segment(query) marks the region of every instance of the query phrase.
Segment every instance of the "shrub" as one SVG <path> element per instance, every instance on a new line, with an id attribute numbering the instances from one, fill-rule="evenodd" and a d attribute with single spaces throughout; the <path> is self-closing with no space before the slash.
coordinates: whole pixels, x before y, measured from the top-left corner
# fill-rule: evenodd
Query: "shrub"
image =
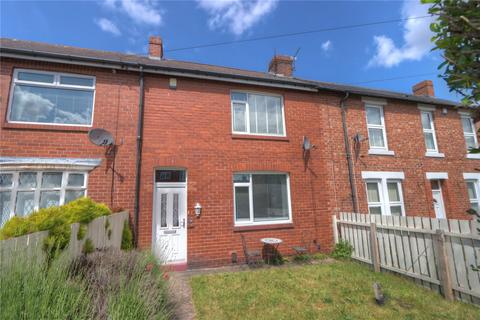
<path id="1" fill-rule="evenodd" d="M 87 238 L 84 243 L 82 250 L 82 253 L 86 255 L 86 254 L 90 254 L 90 253 L 94 252 L 95 248 L 91 239 Z"/>
<path id="2" fill-rule="evenodd" d="M 340 240 L 336 245 L 334 250 L 332 253 L 332 257 L 337 258 L 350 258 L 352 254 L 353 250 L 353 248 L 349 242 L 342 240 Z"/>
<path id="3" fill-rule="evenodd" d="M 123 229 L 122 234 L 121 249 L 124 250 L 129 250 L 133 249 L 134 245 L 133 244 L 133 237 L 129 222 L 128 220 L 125 220 Z"/>

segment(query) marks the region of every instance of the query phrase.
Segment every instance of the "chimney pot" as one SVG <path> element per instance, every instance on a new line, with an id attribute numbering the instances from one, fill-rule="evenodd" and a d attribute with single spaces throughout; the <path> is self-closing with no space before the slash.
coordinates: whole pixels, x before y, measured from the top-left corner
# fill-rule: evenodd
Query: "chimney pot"
<path id="1" fill-rule="evenodd" d="M 425 80 L 416 84 L 412 87 L 412 91 L 414 95 L 419 96 L 425 96 L 434 97 L 434 91 L 433 82 L 430 80 Z"/>
<path id="2" fill-rule="evenodd" d="M 160 36 L 150 36 L 149 41 L 149 57 L 153 59 L 162 59 L 163 57 L 163 45 L 162 40 Z"/>
<path id="3" fill-rule="evenodd" d="M 293 65 L 294 59 L 292 56 L 280 55 L 275 55 L 269 63 L 268 72 L 271 73 L 278 75 L 284 76 L 291 77 L 293 73 Z"/>

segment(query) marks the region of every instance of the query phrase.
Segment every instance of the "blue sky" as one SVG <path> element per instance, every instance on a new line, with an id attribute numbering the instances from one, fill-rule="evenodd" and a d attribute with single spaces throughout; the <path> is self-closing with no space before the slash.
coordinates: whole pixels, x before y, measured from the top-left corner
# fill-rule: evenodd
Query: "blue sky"
<path id="1" fill-rule="evenodd" d="M 149 34 L 161 35 L 166 50 L 204 44 L 341 26 L 425 15 L 428 9 L 417 1 L 337 1 L 217 0 L 172 1 L 128 0 L 81 1 L 0 1 L 0 36 L 5 37 L 121 52 L 146 54 Z M 455 96 L 449 93 L 444 81 L 438 78 L 437 66 L 441 61 L 440 52 L 430 52 L 432 45 L 429 41 L 431 34 L 428 28 L 430 18 L 425 18 L 365 27 L 206 48 L 181 51 L 166 52 L 166 58 L 191 61 L 261 71 L 265 71 L 269 61 L 275 52 L 292 55 L 300 48 L 297 60 L 295 73 L 296 77 L 410 92 L 412 84 L 425 79 L 433 79 L 437 97 L 457 100 Z M 368 82 L 373 80 L 403 77 L 413 75 L 423 75 L 410 78 L 386 81 Z"/>

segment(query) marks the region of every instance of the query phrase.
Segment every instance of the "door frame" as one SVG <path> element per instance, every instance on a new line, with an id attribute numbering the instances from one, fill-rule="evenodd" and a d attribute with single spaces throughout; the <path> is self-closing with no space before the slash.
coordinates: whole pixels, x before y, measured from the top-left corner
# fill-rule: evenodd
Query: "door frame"
<path id="1" fill-rule="evenodd" d="M 437 217 L 437 214 L 435 210 L 435 203 L 433 209 L 434 210 L 435 218 L 440 219 L 447 219 L 447 215 L 444 197 L 442 184 L 444 180 L 440 179 L 431 179 L 430 182 L 435 181 L 438 183 L 438 189 L 433 189 L 432 186 L 430 187 L 431 191 L 432 198 L 432 202 L 435 201 L 434 194 L 435 193 L 439 193 L 441 198 L 441 206 L 443 209 L 443 216 L 445 217 L 441 218 Z"/>
<path id="2" fill-rule="evenodd" d="M 153 189 L 152 210 L 152 218 L 151 229 L 152 227 L 151 241 L 152 249 L 155 242 L 156 234 L 156 222 L 154 218 L 155 216 L 156 205 L 157 191 L 158 188 L 184 188 L 185 192 L 185 244 L 185 260 L 181 261 L 168 262 L 164 263 L 167 265 L 186 264 L 188 261 L 188 196 L 188 190 L 187 186 L 188 182 L 188 172 L 186 168 L 178 167 L 156 167 L 153 171 Z M 160 170 L 180 170 L 185 171 L 185 182 L 155 182 L 155 173 Z"/>

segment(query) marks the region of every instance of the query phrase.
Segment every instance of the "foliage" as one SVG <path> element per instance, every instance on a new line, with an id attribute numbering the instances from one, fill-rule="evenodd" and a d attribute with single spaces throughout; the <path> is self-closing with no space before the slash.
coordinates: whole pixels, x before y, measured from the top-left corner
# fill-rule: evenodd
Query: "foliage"
<path id="1" fill-rule="evenodd" d="M 83 244 L 82 253 L 86 255 L 91 253 L 95 251 L 95 248 L 91 239 L 89 238 L 87 238 Z"/>
<path id="2" fill-rule="evenodd" d="M 86 234 L 87 230 L 87 229 L 86 225 L 83 224 L 79 226 L 79 229 L 77 235 L 77 240 L 83 240 Z"/>
<path id="3" fill-rule="evenodd" d="M 352 254 L 353 250 L 353 249 L 352 245 L 347 241 L 341 240 L 335 245 L 335 249 L 332 253 L 332 257 L 335 258 L 350 258 Z"/>
<path id="4" fill-rule="evenodd" d="M 445 79 L 451 91 L 459 92 L 464 98 L 462 103 L 478 107 L 480 99 L 480 1 L 448 0 L 422 0 L 423 3 L 428 3 L 432 4 L 428 12 L 438 18 L 429 27 L 436 34 L 432 39 L 436 46 L 433 50 L 442 50 L 445 61 L 439 65 L 438 69 L 443 69 L 443 73 L 442 78 Z"/>
<path id="5" fill-rule="evenodd" d="M 78 222 L 81 224 L 86 224 L 98 217 L 111 214 L 110 210 L 106 205 L 95 202 L 89 198 L 80 198 L 65 205 L 61 206 L 45 208 L 31 214 L 25 217 L 15 217 L 9 220 L 0 230 L 0 240 L 16 237 L 35 232 L 48 230 L 49 234 L 44 243 L 44 249 L 50 254 L 63 249 L 68 245 L 71 231 L 70 224 Z"/>
<path id="6" fill-rule="evenodd" d="M 295 262 L 302 263 L 309 262 L 312 258 L 312 256 L 308 254 L 298 254 L 294 256 L 293 259 Z"/>
<path id="7" fill-rule="evenodd" d="M 124 223 L 122 234 L 121 249 L 124 250 L 129 250 L 133 249 L 134 246 L 133 241 L 133 237 L 130 225 L 128 220 L 127 219 Z"/>
<path id="8" fill-rule="evenodd" d="M 276 268 L 265 268 L 241 272 L 212 274 L 195 276 L 191 278 L 192 293 L 197 319 L 261 319 L 265 320 L 276 319 L 383 319 L 454 320 L 458 319 L 467 320 L 478 319 L 479 311 L 477 307 L 459 302 L 449 302 L 437 293 L 424 288 L 405 278 L 388 273 L 373 273 L 368 266 L 348 260 L 333 260 L 333 263 L 309 264 L 300 266 Z M 378 306 L 373 297 L 372 283 L 376 281 L 382 283 L 382 289 L 389 298 L 383 306 Z"/>

